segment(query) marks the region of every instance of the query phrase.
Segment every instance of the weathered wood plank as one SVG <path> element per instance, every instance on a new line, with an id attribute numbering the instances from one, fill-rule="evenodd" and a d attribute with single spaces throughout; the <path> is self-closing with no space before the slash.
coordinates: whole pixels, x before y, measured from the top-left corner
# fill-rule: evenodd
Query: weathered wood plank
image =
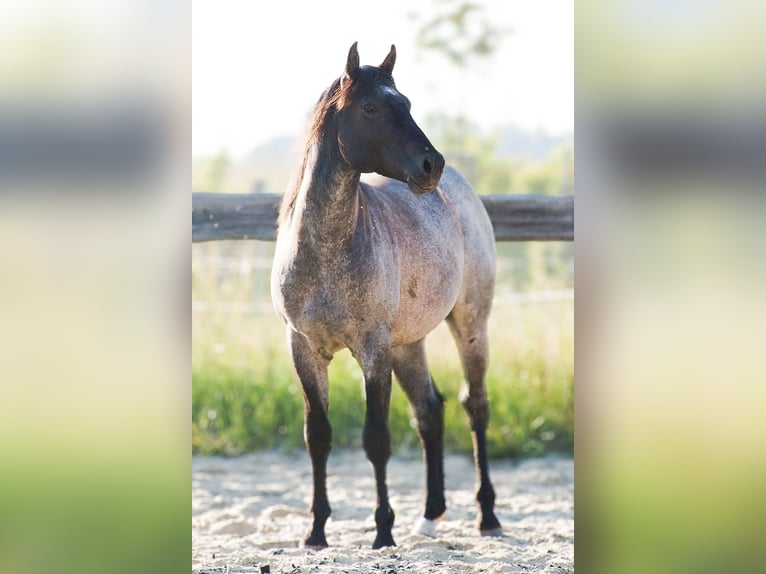
<path id="1" fill-rule="evenodd" d="M 574 241 L 574 196 L 516 195 L 487 195 L 480 196 L 493 224 L 496 241 L 549 241 L 553 240 Z"/>
<path id="2" fill-rule="evenodd" d="M 277 217 L 282 194 L 234 194 L 200 193 L 192 193 L 192 242 L 231 239 L 255 239 L 272 241 L 276 239 Z"/>
<path id="3" fill-rule="evenodd" d="M 225 194 L 196 192 L 192 194 L 192 242 L 232 239 L 254 239 L 271 241 L 276 239 L 276 223 L 281 194 Z M 574 237 L 574 196 L 513 195 L 488 195 L 481 197 L 493 224 L 496 241 L 544 241 L 555 240 L 572 241 Z"/>

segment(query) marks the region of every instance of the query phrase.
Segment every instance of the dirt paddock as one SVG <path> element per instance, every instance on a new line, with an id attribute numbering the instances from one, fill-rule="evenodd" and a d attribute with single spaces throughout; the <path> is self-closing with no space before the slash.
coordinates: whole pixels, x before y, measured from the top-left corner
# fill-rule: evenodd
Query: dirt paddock
<path id="1" fill-rule="evenodd" d="M 424 505 L 424 469 L 420 458 L 393 457 L 388 466 L 390 500 L 397 516 L 393 533 L 397 546 L 376 551 L 371 549 L 375 528 L 372 510 L 376 499 L 371 467 L 361 449 L 333 452 L 328 463 L 328 492 L 333 512 L 326 529 L 330 548 L 314 552 L 299 547 L 299 542 L 309 525 L 308 509 L 311 493 L 311 471 L 307 454 L 268 452 L 233 458 L 192 457 L 192 566 L 194 574 L 267 572 L 297 574 L 320 573 L 409 572 L 422 574 L 434 572 L 459 573 L 477 572 L 498 573 L 572 573 L 574 548 L 574 463 L 570 457 L 550 457 L 521 461 L 491 461 L 491 473 L 497 496 L 496 513 L 504 528 L 503 538 L 481 538 L 475 529 L 474 472 L 471 457 L 450 455 L 445 458 L 447 514 L 438 527 L 438 539 L 409 534 Z"/>

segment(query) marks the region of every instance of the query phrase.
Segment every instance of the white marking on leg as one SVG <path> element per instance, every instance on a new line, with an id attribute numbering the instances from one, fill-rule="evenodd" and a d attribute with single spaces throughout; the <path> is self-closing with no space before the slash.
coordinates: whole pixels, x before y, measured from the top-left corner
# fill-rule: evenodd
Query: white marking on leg
<path id="1" fill-rule="evenodd" d="M 433 520 L 420 517 L 416 523 L 412 531 L 412 534 L 417 535 L 423 535 L 432 538 L 436 538 L 437 534 L 436 529 L 438 521 L 439 522 L 443 519 L 444 515 L 443 515 Z"/>

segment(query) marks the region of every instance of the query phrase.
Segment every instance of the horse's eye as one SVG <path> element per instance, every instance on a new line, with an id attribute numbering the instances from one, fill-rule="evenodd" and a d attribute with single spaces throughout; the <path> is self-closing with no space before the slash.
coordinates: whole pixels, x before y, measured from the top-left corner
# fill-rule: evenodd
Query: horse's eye
<path id="1" fill-rule="evenodd" d="M 376 110 L 375 104 L 371 103 L 367 103 L 363 105 L 363 108 L 366 113 L 371 114 L 375 112 Z"/>

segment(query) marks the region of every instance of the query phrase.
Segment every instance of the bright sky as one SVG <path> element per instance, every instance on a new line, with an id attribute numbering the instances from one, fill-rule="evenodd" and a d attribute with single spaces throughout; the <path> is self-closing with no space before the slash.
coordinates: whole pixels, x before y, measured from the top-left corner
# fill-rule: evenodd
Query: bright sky
<path id="1" fill-rule="evenodd" d="M 378 65 L 393 42 L 397 48 L 397 62 L 393 73 L 399 89 L 411 99 L 416 122 L 434 110 L 456 115 L 463 100 L 465 116 L 485 128 L 510 123 L 529 128 L 540 128 L 556 135 L 573 130 L 574 55 L 573 0 L 474 0 L 486 6 L 492 25 L 513 28 L 491 61 L 480 64 L 481 71 L 467 74 L 463 79 L 439 56 L 425 54 L 414 46 L 418 24 L 411 12 L 423 12 L 435 5 L 434 0 L 389 0 L 373 3 L 345 0 L 254 2 L 250 0 L 193 0 L 193 157 L 227 150 L 236 159 L 275 136 L 301 134 L 307 115 L 323 90 L 342 72 L 350 45 L 358 40 L 361 64 Z"/>

